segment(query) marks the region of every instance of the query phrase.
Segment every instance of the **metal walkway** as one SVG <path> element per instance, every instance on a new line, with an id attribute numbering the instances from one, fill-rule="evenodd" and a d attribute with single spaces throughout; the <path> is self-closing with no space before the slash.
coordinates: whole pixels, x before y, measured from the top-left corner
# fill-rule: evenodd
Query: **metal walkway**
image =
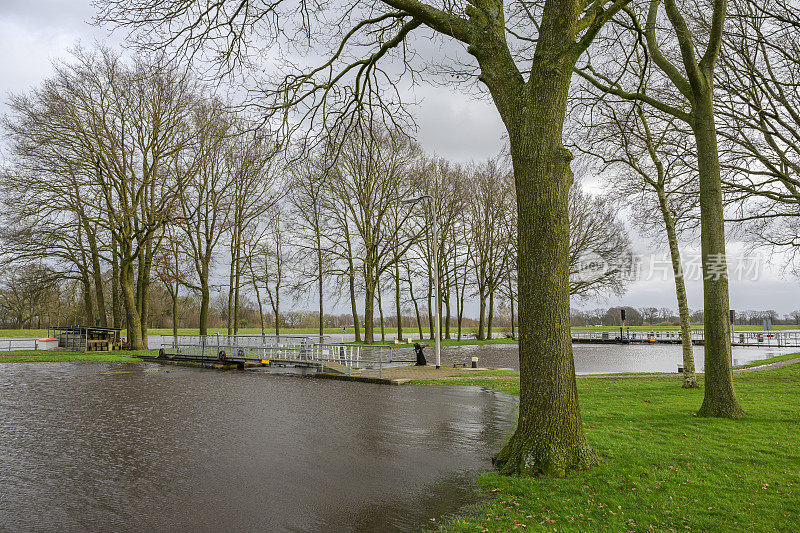
<path id="1" fill-rule="evenodd" d="M 317 370 L 353 375 L 368 370 L 377 370 L 378 376 L 382 377 L 384 368 L 401 363 L 392 359 L 392 347 L 388 345 L 361 345 L 327 342 L 325 337 L 305 335 L 181 335 L 170 338 L 171 342 L 162 343 L 158 358 L 198 362 L 248 364 L 275 366 L 311 367 Z"/>
<path id="2" fill-rule="evenodd" d="M 592 343 L 601 344 L 605 343 L 644 344 L 654 343 L 669 344 L 679 344 L 683 341 L 681 331 L 677 329 L 652 330 L 625 328 L 623 332 L 618 328 L 614 330 L 590 330 L 572 329 L 572 343 Z M 762 346 L 785 347 L 800 347 L 800 331 L 732 331 L 731 336 L 731 345 L 736 346 Z M 693 345 L 703 345 L 705 341 L 703 329 L 695 329 L 691 331 Z"/>

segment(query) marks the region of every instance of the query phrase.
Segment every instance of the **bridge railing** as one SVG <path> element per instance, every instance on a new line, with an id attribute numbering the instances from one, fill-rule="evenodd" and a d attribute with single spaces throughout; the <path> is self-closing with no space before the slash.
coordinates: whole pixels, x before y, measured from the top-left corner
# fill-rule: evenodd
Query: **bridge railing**
<path id="1" fill-rule="evenodd" d="M 572 340 L 590 340 L 602 341 L 625 340 L 645 342 L 650 340 L 661 341 L 682 341 L 682 332 L 678 329 L 667 329 L 657 330 L 625 328 L 621 335 L 620 328 L 615 329 L 595 330 L 584 330 L 576 329 L 572 330 Z M 800 332 L 794 331 L 731 331 L 731 341 L 733 345 L 754 346 L 800 347 Z M 692 329 L 691 336 L 693 341 L 705 341 L 705 329 Z"/>
<path id="2" fill-rule="evenodd" d="M 354 370 L 369 369 L 377 369 L 379 375 L 382 379 L 382 372 L 384 367 L 392 362 L 392 345 L 364 345 L 340 343 L 320 343 L 313 346 L 313 358 L 318 361 L 338 364 L 344 366 L 350 375 Z"/>
<path id="3" fill-rule="evenodd" d="M 166 342 L 162 342 L 161 348 L 169 355 L 206 359 L 215 359 L 229 357 L 245 357 L 249 359 L 254 359 L 266 354 L 271 354 L 278 350 L 290 352 L 308 350 L 316 340 L 323 340 L 327 337 L 300 335 L 236 335 L 215 334 L 211 335 L 179 335 L 175 337 L 167 337 Z"/>
<path id="4" fill-rule="evenodd" d="M 392 362 L 392 345 L 362 345 L 324 342 L 325 337 L 290 335 L 272 336 L 250 335 L 216 335 L 181 335 L 169 338 L 169 342 L 162 343 L 162 353 L 167 358 L 190 359 L 204 361 L 228 361 L 245 362 L 278 361 L 316 363 L 331 363 L 343 366 L 349 373 L 366 369 L 377 369 L 380 378 L 384 367 Z M 323 342 L 313 342 L 321 339 Z"/>

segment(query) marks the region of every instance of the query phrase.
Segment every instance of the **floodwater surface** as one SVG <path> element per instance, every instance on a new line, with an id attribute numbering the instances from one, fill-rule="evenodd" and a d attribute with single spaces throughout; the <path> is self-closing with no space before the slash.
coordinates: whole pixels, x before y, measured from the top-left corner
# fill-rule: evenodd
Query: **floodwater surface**
<path id="1" fill-rule="evenodd" d="M 678 365 L 682 366 L 682 346 L 675 344 L 573 344 L 573 350 L 576 374 L 643 372 L 677 372 Z M 442 364 L 448 366 L 455 362 L 470 362 L 472 357 L 479 357 L 478 366 L 486 367 L 519 369 L 519 353 L 517 344 L 491 344 L 481 345 L 443 346 L 441 350 Z M 781 355 L 800 351 L 799 347 L 781 347 L 733 346 L 732 351 L 733 364 L 737 365 Z M 694 355 L 697 372 L 702 372 L 704 368 L 704 346 L 694 346 Z M 432 345 L 424 350 L 429 365 L 434 361 L 435 353 Z"/>
<path id="2" fill-rule="evenodd" d="M 151 364 L 40 364 L 0 365 L 0 530 L 87 530 L 160 531 L 232 530 L 353 531 L 417 530 L 428 526 L 480 499 L 472 483 L 477 470 L 490 468 L 490 458 L 513 428 L 516 417 L 516 400 L 500 393 L 465 387 L 386 386 L 273 375 L 257 372 L 217 372 L 185 368 L 170 370 Z"/>

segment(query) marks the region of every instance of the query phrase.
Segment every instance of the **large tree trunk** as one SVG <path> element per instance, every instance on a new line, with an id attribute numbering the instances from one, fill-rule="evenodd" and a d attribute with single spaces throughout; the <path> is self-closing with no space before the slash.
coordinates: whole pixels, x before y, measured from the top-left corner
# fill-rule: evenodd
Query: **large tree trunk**
<path id="1" fill-rule="evenodd" d="M 416 298 L 414 294 L 413 283 L 411 277 L 411 273 L 409 269 L 408 274 L 408 279 L 409 291 L 411 299 L 414 306 L 419 337 L 420 341 L 424 339 L 420 312 L 418 303 Z"/>
<path id="2" fill-rule="evenodd" d="M 351 312 L 353 319 L 355 338 L 355 342 L 360 343 L 361 341 L 361 337 L 359 319 L 356 303 L 355 288 L 355 276 L 353 270 L 353 266 L 351 261 L 350 265 L 349 280 L 349 287 L 351 306 Z"/>
<path id="3" fill-rule="evenodd" d="M 171 292 L 172 303 L 173 335 L 174 344 L 177 346 L 178 327 L 178 304 L 179 286 L 180 286 L 177 280 L 173 289 Z"/>
<path id="4" fill-rule="evenodd" d="M 101 327 L 108 327 L 103 280 L 102 279 L 102 273 L 100 261 L 100 255 L 98 249 L 94 232 L 86 225 L 86 233 L 89 246 L 92 265 L 92 273 L 95 289 L 97 315 Z"/>
<path id="5" fill-rule="evenodd" d="M 450 329 L 451 313 L 450 290 L 450 285 L 449 274 L 445 279 L 444 285 L 446 288 L 443 294 L 443 303 L 445 307 L 444 328 L 444 339 L 450 339 L 451 337 Z"/>
<path id="6" fill-rule="evenodd" d="M 210 289 L 208 279 L 208 265 L 204 264 L 203 270 L 200 274 L 200 283 L 201 301 L 199 319 L 199 335 L 208 335 L 207 325 L 208 321 L 208 315 L 210 300 Z"/>
<path id="7" fill-rule="evenodd" d="M 280 300 L 279 291 L 280 287 L 276 284 L 275 291 L 275 306 L 274 310 L 275 318 L 275 326 L 276 336 L 279 337 L 280 335 Z"/>
<path id="8" fill-rule="evenodd" d="M 83 271 L 82 273 L 81 280 L 83 286 L 85 314 L 86 318 L 86 324 L 89 326 L 95 326 L 95 318 L 92 294 L 92 286 L 87 272 Z"/>
<path id="9" fill-rule="evenodd" d="M 462 337 L 462 328 L 464 307 L 465 299 L 466 277 L 466 270 L 465 275 L 462 281 L 460 292 L 457 296 L 458 308 L 458 318 L 457 316 L 458 324 L 458 340 L 460 341 Z"/>
<path id="10" fill-rule="evenodd" d="M 234 302 L 233 315 L 234 335 L 238 334 L 239 330 L 239 311 L 240 305 L 239 301 L 241 281 L 241 252 L 240 249 L 237 253 L 236 267 L 235 272 L 235 279 Z"/>
<path id="11" fill-rule="evenodd" d="M 698 388 L 699 385 L 696 378 L 688 303 L 686 294 L 684 278 L 674 219 L 668 205 L 664 189 L 659 187 L 658 192 L 659 203 L 667 234 L 675 282 L 675 286 L 680 318 L 683 356 L 683 388 Z"/>
<path id="12" fill-rule="evenodd" d="M 509 278 L 509 297 L 510 301 L 511 335 L 512 339 L 516 338 L 515 331 L 515 318 L 514 301 L 514 297 L 513 286 L 510 276 Z"/>
<path id="13" fill-rule="evenodd" d="M 377 284 L 377 298 L 379 314 L 380 325 L 381 333 L 381 342 L 383 343 L 386 341 L 385 336 L 385 323 L 383 311 L 382 306 L 382 300 L 381 287 L 379 281 Z"/>
<path id="14" fill-rule="evenodd" d="M 141 310 L 140 319 L 140 333 L 143 344 L 143 349 L 148 348 L 149 306 L 149 293 L 152 265 L 153 246 L 151 241 L 145 247 L 145 254 L 143 258 L 142 278 L 138 280 L 141 287 L 139 291 L 142 301 L 140 306 Z"/>
<path id="15" fill-rule="evenodd" d="M 574 178 L 569 167 L 572 156 L 562 145 L 563 124 L 573 64 L 567 59 L 574 44 L 572 21 L 577 20 L 580 7 L 576 2 L 546 2 L 530 79 L 519 95 L 501 91 L 501 80 L 489 80 L 488 84 L 508 130 L 517 195 L 518 219 L 518 251 L 520 339 L 520 398 L 518 426 L 508 443 L 493 459 L 502 473 L 513 474 L 565 476 L 568 470 L 587 468 L 599 461 L 584 435 L 578 400 L 570 329 L 568 192 Z"/>
<path id="16" fill-rule="evenodd" d="M 227 316 L 226 327 L 228 336 L 232 334 L 233 326 L 232 319 L 233 321 L 233 298 L 236 257 L 236 248 L 234 242 L 236 238 L 235 233 L 235 226 L 234 228 L 234 233 L 231 238 L 232 239 L 231 246 L 231 262 L 229 270 L 229 275 L 227 307 Z"/>
<path id="17" fill-rule="evenodd" d="M 433 297 L 433 280 L 432 275 L 429 269 L 429 275 L 427 295 L 428 322 L 429 332 L 429 338 L 433 341 L 435 332 L 434 323 Z"/>
<path id="18" fill-rule="evenodd" d="M 365 294 L 364 317 L 364 342 L 371 345 L 374 341 L 374 325 L 373 321 L 374 317 L 374 310 L 375 288 L 371 279 L 367 279 L 365 282 Z"/>
<path id="19" fill-rule="evenodd" d="M 126 262 L 121 265 L 120 272 L 120 283 L 124 306 L 125 307 L 128 342 L 132 350 L 139 350 L 143 349 L 143 341 L 141 335 L 141 330 L 140 317 L 136 301 L 136 292 L 134 276 L 134 269 L 131 262 Z"/>
<path id="20" fill-rule="evenodd" d="M 724 217 L 721 187 L 721 177 L 713 110 L 713 94 L 710 86 L 703 91 L 697 90 L 695 96 L 694 120 L 692 126 L 697 144 L 700 184 L 701 232 L 701 250 L 704 278 L 705 375 L 704 400 L 698 414 L 702 416 L 737 418 L 743 414 L 735 394 L 733 384 L 727 267 L 725 254 Z"/>
<path id="21" fill-rule="evenodd" d="M 112 238 L 112 280 L 111 284 L 112 288 L 112 306 L 113 328 L 122 328 L 122 322 L 121 301 L 119 275 L 119 263 L 117 249 L 117 240 Z"/>
<path id="22" fill-rule="evenodd" d="M 322 338 L 324 334 L 324 269 L 320 233 L 318 228 L 316 232 L 317 262 L 318 270 L 317 274 L 318 278 L 318 296 L 319 318 L 319 330 L 320 342 L 322 342 Z"/>
<path id="23" fill-rule="evenodd" d="M 493 330 L 492 332 L 494 313 L 494 289 L 489 294 L 488 318 L 487 319 L 487 339 L 491 340 L 493 336 Z"/>
<path id="24" fill-rule="evenodd" d="M 400 274 L 399 267 L 399 261 L 396 261 L 395 266 L 395 310 L 397 318 L 397 325 L 396 340 L 397 338 L 401 343 L 403 339 L 403 332 L 401 302 Z"/>
<path id="25" fill-rule="evenodd" d="M 485 332 L 484 330 L 485 326 L 486 306 L 486 295 L 482 286 L 479 290 L 479 323 L 477 337 L 478 340 L 483 340 L 485 337 Z"/>

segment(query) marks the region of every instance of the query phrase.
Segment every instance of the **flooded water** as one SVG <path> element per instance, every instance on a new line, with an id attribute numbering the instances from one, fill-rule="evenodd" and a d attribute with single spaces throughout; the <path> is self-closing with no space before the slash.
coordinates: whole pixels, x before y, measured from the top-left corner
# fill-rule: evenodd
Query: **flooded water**
<path id="1" fill-rule="evenodd" d="M 577 374 L 640 372 L 677 372 L 678 365 L 682 365 L 682 349 L 680 345 L 662 344 L 631 344 L 627 345 L 605 344 L 573 344 L 573 351 L 576 370 Z M 519 369 L 519 353 L 517 344 L 494 344 L 486 345 L 442 346 L 442 365 L 450 366 L 454 362 L 470 362 L 472 357 L 479 357 L 479 366 Z M 743 347 L 733 346 L 732 351 L 734 366 L 783 354 L 800 352 L 800 348 L 754 347 Z M 702 372 L 704 367 L 704 347 L 695 345 L 694 350 L 695 363 L 697 371 Z M 429 365 L 434 361 L 434 350 L 431 346 L 424 349 Z M 409 350 L 402 350 L 403 355 L 413 353 Z"/>
<path id="2" fill-rule="evenodd" d="M 418 530 L 480 498 L 470 484 L 477 470 L 490 467 L 489 459 L 514 427 L 516 405 L 514 399 L 498 393 L 463 387 L 395 387 L 272 375 L 255 372 L 215 372 L 184 368 L 169 370 L 150 364 L 74 364 L 7 364 L 0 366 L 0 530 L 75 530 L 168 531 L 223 530 L 359 531 Z"/>

